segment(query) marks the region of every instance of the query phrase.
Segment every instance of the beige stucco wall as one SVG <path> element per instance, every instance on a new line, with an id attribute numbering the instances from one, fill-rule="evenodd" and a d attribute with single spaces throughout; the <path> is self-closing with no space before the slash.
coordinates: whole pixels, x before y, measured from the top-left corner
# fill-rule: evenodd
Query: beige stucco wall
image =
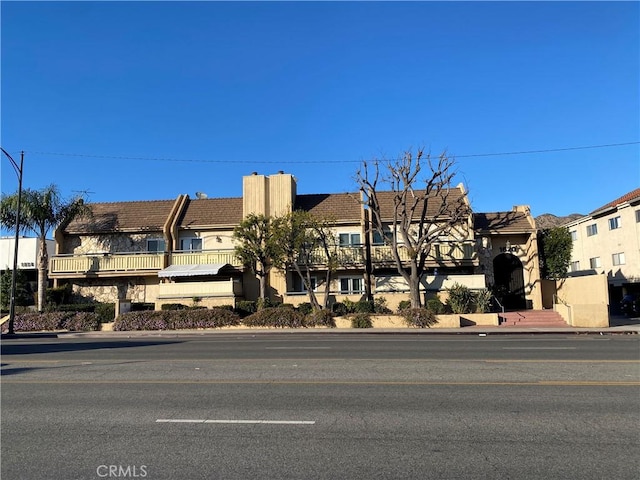
<path id="1" fill-rule="evenodd" d="M 635 212 L 640 209 L 640 205 L 633 205 L 625 204 L 610 212 L 605 215 L 596 217 L 587 216 L 567 224 L 568 231 L 575 231 L 576 239 L 573 243 L 572 262 L 579 262 L 579 270 L 591 270 L 590 258 L 600 258 L 600 267 L 593 269 L 598 273 L 605 273 L 609 278 L 609 282 L 614 285 L 620 285 L 626 281 L 635 282 L 640 282 L 640 222 L 636 221 Z M 613 255 L 617 253 L 624 253 L 625 259 L 625 265 L 613 266 Z M 620 216 L 620 228 L 609 230 L 609 219 Z M 587 236 L 587 227 L 594 224 L 597 226 L 597 235 Z"/>
<path id="2" fill-rule="evenodd" d="M 72 290 L 74 294 L 87 300 L 109 303 L 114 303 L 119 299 L 129 299 L 134 303 L 154 303 L 158 294 L 158 281 L 157 277 L 130 277 L 128 278 L 106 278 L 84 279 L 74 279 L 72 282 Z"/>
<path id="3" fill-rule="evenodd" d="M 557 295 L 559 299 L 554 308 L 562 315 L 566 322 L 575 327 L 607 327 L 609 323 L 607 277 L 603 274 L 578 277 L 571 277 L 557 282 Z"/>
<path id="4" fill-rule="evenodd" d="M 118 233 L 92 236 L 86 235 L 81 235 L 65 236 L 64 243 L 61 254 L 74 254 L 79 255 L 93 253 L 126 253 L 147 251 L 147 240 L 156 239 L 164 239 L 162 232 L 156 232 L 134 233 Z"/>

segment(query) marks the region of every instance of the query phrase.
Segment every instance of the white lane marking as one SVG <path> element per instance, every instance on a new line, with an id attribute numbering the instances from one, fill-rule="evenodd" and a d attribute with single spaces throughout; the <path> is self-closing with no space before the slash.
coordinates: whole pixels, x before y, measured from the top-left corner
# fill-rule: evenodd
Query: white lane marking
<path id="1" fill-rule="evenodd" d="M 316 421 L 306 421 L 284 420 L 241 420 L 243 419 L 235 420 L 223 420 L 187 419 L 157 419 L 155 423 L 204 423 L 227 424 L 264 424 L 287 425 L 314 425 Z"/>
<path id="2" fill-rule="evenodd" d="M 574 350 L 578 347 L 503 347 L 503 349 L 508 350 Z"/>

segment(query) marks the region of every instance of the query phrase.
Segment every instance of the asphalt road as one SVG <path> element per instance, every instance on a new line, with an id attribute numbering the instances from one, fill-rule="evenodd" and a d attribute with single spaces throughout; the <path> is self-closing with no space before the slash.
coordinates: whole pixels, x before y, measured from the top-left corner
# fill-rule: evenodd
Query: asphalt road
<path id="1" fill-rule="evenodd" d="M 640 337 L 619 335 L 513 336 L 330 335 L 310 334 L 298 335 L 283 334 L 183 336 L 173 338 L 4 340 L 2 346 L 2 479 L 85 479 L 118 478 L 183 479 L 635 479 L 640 476 Z"/>

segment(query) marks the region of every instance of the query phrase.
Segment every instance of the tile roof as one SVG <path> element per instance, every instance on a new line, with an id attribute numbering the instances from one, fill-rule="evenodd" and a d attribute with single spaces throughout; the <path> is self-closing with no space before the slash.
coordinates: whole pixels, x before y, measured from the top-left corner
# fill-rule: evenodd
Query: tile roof
<path id="1" fill-rule="evenodd" d="M 392 219 L 394 208 L 394 192 L 388 191 L 382 191 L 377 194 L 383 219 Z M 453 211 L 465 195 L 459 188 L 450 188 L 447 194 L 446 201 Z M 442 204 L 442 200 L 434 195 L 427 198 L 427 217 L 433 217 L 439 214 Z M 425 192 L 424 190 L 416 190 L 415 195 L 419 197 L 421 196 L 424 198 Z"/>
<path id="2" fill-rule="evenodd" d="M 137 201 L 102 203 L 89 203 L 93 217 L 73 220 L 64 230 L 65 233 L 73 234 L 84 233 L 104 233 L 124 231 L 161 231 L 176 200 L 158 200 L 154 201 Z"/>
<path id="3" fill-rule="evenodd" d="M 345 193 L 341 194 L 305 194 L 296 196 L 294 209 L 307 211 L 319 217 L 340 222 L 348 221 L 359 222 L 361 218 L 361 213 L 358 193 Z"/>
<path id="4" fill-rule="evenodd" d="M 601 211 L 606 210 L 612 209 L 621 204 L 628 202 L 630 203 L 635 200 L 640 200 L 640 187 L 624 195 L 613 201 L 608 203 L 590 213 L 592 215 Z"/>
<path id="5" fill-rule="evenodd" d="M 237 225 L 243 220 L 243 200 L 240 196 L 236 198 L 189 199 L 183 213 L 179 218 L 178 226 L 182 228 L 188 228 L 208 226 Z"/>
<path id="6" fill-rule="evenodd" d="M 477 213 L 473 214 L 473 227 L 476 232 L 495 232 L 500 231 L 505 233 L 510 232 L 518 233 L 521 232 L 530 232 L 536 229 L 532 219 L 526 213 L 518 211 L 508 211 L 503 212 Z"/>

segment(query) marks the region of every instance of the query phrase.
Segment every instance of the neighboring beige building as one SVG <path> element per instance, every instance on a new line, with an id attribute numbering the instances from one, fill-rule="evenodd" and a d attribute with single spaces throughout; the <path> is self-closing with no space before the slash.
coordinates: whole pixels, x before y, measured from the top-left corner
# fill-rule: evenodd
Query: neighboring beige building
<path id="1" fill-rule="evenodd" d="M 565 224 L 571 234 L 573 241 L 573 247 L 570 271 L 572 275 L 605 274 L 609 285 L 610 305 L 615 308 L 625 293 L 640 293 L 640 189 L 636 189 L 595 210 L 586 216 Z"/>
<path id="2" fill-rule="evenodd" d="M 234 257 L 233 230 L 249 212 L 277 216 L 295 210 L 303 210 L 332 221 L 339 252 L 339 266 L 330 287 L 332 302 L 347 298 L 356 301 L 363 297 L 368 277 L 374 295 L 386 297 L 391 308 L 407 298 L 408 289 L 395 267 L 389 248 L 371 233 L 369 258 L 365 247 L 366 219 L 358 194 L 314 194 L 298 195 L 296 181 L 292 175 L 280 172 L 269 176 L 254 174 L 243 177 L 243 196 L 239 198 L 192 199 L 183 194 L 174 200 L 102 203 L 92 204 L 93 219 L 72 221 L 64 230 L 56 231 L 56 255 L 51 257 L 50 274 L 57 284 L 72 283 L 75 293 L 89 299 L 108 302 L 129 298 L 132 302 L 165 303 L 192 303 L 194 299 L 202 305 L 235 305 L 238 300 L 257 300 L 259 288 L 257 278 Z M 527 206 L 517 206 L 512 211 L 477 214 L 471 213 L 454 235 L 440 240 L 428 258 L 424 292 L 425 297 L 437 294 L 456 282 L 474 289 L 497 285 L 506 308 L 541 308 L 541 299 L 535 224 Z M 271 299 L 296 305 L 308 300 L 300 281 L 292 272 L 271 271 L 269 282 Z M 321 295 L 326 262 L 318 256 L 307 268 L 312 271 L 316 289 Z M 466 202 L 466 191 L 460 186 L 450 190 L 450 199 L 462 198 Z M 391 195 L 381 195 L 385 209 L 390 209 Z M 368 257 L 371 262 L 371 277 L 364 275 Z"/>

